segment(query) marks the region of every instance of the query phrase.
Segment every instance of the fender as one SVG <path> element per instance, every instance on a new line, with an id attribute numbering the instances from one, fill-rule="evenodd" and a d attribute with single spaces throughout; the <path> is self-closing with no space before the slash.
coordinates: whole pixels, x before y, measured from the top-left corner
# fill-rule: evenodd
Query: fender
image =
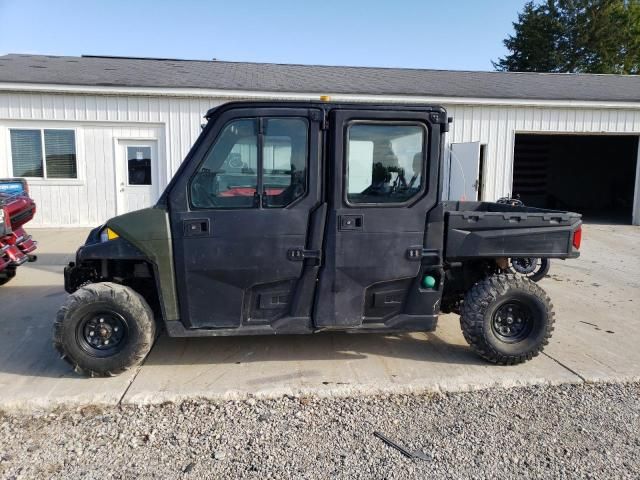
<path id="1" fill-rule="evenodd" d="M 165 209 L 160 207 L 152 207 L 112 218 L 104 226 L 94 229 L 89 235 L 85 244 L 76 252 L 76 261 L 65 268 L 65 290 L 71 294 L 85 282 L 101 281 L 101 272 L 96 270 L 95 262 L 120 260 L 129 261 L 144 261 L 152 267 L 164 321 L 179 321 L 173 260 L 172 243 L 168 215 Z M 108 227 L 118 234 L 119 238 L 104 242 L 99 241 L 100 232 L 104 227 Z"/>

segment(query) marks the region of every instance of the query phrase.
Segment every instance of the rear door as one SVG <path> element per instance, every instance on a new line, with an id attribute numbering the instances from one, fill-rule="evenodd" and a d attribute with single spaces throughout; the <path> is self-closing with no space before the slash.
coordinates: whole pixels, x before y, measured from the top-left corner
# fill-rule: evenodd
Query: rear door
<path id="1" fill-rule="evenodd" d="M 185 326 L 192 328 L 239 328 L 253 326 L 303 330 L 309 326 L 317 273 L 325 210 L 320 203 L 319 121 L 322 117 L 319 110 L 297 108 L 233 108 L 221 114 L 196 146 L 170 193 L 171 223 L 181 317 Z"/>
<path id="2" fill-rule="evenodd" d="M 331 190 L 326 233 L 326 259 L 321 273 L 314 319 L 318 327 L 345 328 L 364 326 L 399 326 L 413 314 L 408 307 L 408 294 L 414 289 L 421 270 L 421 257 L 425 240 L 426 213 L 436 204 L 438 196 L 438 142 L 430 142 L 430 135 L 435 134 L 429 118 L 436 112 L 411 111 L 334 110 L 331 114 Z"/>

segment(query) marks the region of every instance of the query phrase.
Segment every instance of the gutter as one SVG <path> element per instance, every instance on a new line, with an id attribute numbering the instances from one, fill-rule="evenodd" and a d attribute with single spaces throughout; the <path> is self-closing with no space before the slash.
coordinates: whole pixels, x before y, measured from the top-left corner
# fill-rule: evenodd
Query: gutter
<path id="1" fill-rule="evenodd" d="M 461 105 L 496 106 L 515 106 L 579 108 L 632 109 L 640 110 L 640 100 L 636 102 L 602 101 L 517 99 L 464 97 L 397 95 L 351 94 L 325 92 L 321 93 L 305 92 L 278 92 L 192 88 L 148 87 L 96 86 L 46 84 L 12 83 L 0 82 L 0 92 L 69 94 L 84 95 L 145 96 L 160 97 L 203 98 L 270 100 L 319 100 L 321 95 L 330 95 L 332 102 L 368 102 Z"/>

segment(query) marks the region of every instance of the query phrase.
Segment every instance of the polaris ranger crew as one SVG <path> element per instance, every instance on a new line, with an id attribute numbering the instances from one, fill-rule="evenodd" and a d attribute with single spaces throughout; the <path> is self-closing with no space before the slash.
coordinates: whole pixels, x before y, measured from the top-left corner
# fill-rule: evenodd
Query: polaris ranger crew
<path id="1" fill-rule="evenodd" d="M 233 102 L 210 110 L 202 133 L 155 206 L 113 218 L 93 231 L 65 271 L 65 288 L 71 295 L 58 313 L 54 329 L 54 346 L 77 371 L 90 375 L 115 375 L 143 360 L 160 328 L 175 337 L 314 333 L 328 331 L 364 332 L 433 331 L 440 312 L 459 312 L 462 330 L 472 349 L 490 362 L 515 365 L 539 354 L 550 338 L 555 320 L 551 302 L 541 287 L 524 277 L 505 273 L 511 257 L 577 258 L 582 224 L 579 214 L 484 202 L 442 202 L 443 139 L 450 123 L 445 110 L 438 106 L 346 104 L 326 102 Z"/>

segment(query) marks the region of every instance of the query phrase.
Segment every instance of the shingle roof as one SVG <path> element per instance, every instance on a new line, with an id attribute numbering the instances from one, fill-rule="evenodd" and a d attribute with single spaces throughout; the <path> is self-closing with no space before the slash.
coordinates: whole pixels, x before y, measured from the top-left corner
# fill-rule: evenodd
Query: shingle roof
<path id="1" fill-rule="evenodd" d="M 94 86 L 186 88 L 301 93 L 394 95 L 514 99 L 640 102 L 640 76 L 485 72 L 387 68 L 299 65 L 259 63 L 85 56 L 80 57 L 11 54 L 0 57 L 0 82 Z"/>

